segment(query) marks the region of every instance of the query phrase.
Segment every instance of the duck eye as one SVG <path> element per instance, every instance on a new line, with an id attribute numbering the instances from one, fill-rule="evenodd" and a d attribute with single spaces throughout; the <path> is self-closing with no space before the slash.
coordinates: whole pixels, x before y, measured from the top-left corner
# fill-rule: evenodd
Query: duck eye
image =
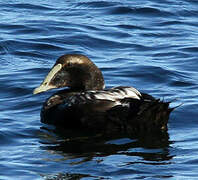
<path id="1" fill-rule="evenodd" d="M 60 78 L 59 76 L 55 78 L 55 82 L 57 83 L 61 83 L 62 81 L 61 76 Z"/>

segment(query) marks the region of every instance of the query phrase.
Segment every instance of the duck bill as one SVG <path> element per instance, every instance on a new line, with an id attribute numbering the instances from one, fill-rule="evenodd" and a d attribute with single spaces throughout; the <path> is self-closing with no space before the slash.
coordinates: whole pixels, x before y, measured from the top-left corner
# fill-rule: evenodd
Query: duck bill
<path id="1" fill-rule="evenodd" d="M 50 83 L 53 78 L 56 74 L 57 72 L 61 70 L 62 66 L 61 64 L 58 64 L 54 66 L 48 74 L 44 80 L 39 87 L 38 87 L 34 89 L 33 94 L 36 94 L 52 89 L 57 87 L 53 85 L 50 85 Z"/>
<path id="2" fill-rule="evenodd" d="M 43 92 L 44 92 L 51 89 L 56 88 L 55 86 L 51 86 L 42 84 L 40 86 L 34 89 L 33 94 L 37 94 Z"/>

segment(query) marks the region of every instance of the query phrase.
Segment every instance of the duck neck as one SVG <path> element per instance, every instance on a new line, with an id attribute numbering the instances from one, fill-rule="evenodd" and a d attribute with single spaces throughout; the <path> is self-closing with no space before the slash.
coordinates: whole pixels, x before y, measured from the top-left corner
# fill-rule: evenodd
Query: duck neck
<path id="1" fill-rule="evenodd" d="M 103 76 L 101 71 L 95 66 L 95 68 L 93 65 L 92 68 L 91 66 L 87 72 L 88 74 L 87 79 L 84 80 L 84 89 L 87 90 L 101 90 L 105 88 L 105 85 Z"/>

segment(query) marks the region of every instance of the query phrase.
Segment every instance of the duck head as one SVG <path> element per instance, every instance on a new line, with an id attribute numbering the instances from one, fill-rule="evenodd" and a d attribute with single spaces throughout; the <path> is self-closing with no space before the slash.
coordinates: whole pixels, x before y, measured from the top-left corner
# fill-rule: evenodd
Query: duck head
<path id="1" fill-rule="evenodd" d="M 35 88 L 33 93 L 36 94 L 52 89 L 56 88 L 69 87 L 72 89 L 81 90 L 100 90 L 104 88 L 104 80 L 101 72 L 93 62 L 87 57 L 83 55 L 75 54 L 68 54 L 62 56 L 58 58 L 56 62 L 44 80 L 39 87 Z"/>

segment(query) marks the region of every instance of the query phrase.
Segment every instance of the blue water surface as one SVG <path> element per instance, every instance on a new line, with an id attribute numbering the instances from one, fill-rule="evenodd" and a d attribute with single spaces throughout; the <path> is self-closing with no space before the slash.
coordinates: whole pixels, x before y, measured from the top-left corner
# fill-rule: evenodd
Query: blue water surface
<path id="1" fill-rule="evenodd" d="M 44 1 L 0 0 L 0 61 L 1 65 L 0 72 L 0 179 L 46 179 L 50 180 L 61 179 L 157 179 L 198 179 L 198 138 L 197 134 L 198 126 L 197 116 L 198 82 L 198 0 L 179 0 L 175 1 L 165 0 L 92 0 L 56 1 L 50 0 Z M 61 135 L 54 132 L 53 127 L 48 127 L 40 122 L 40 109 L 45 99 L 51 95 L 52 91 L 37 95 L 32 94 L 33 89 L 38 86 L 58 57 L 67 53 L 78 53 L 86 55 L 96 63 L 102 70 L 107 87 L 123 85 L 133 86 L 142 91 L 167 101 L 175 100 L 171 106 L 182 105 L 173 112 L 170 117 L 168 133 L 160 137 L 148 137 L 134 138 L 124 137 L 108 139 L 82 139 L 70 142 L 65 135 Z"/>

